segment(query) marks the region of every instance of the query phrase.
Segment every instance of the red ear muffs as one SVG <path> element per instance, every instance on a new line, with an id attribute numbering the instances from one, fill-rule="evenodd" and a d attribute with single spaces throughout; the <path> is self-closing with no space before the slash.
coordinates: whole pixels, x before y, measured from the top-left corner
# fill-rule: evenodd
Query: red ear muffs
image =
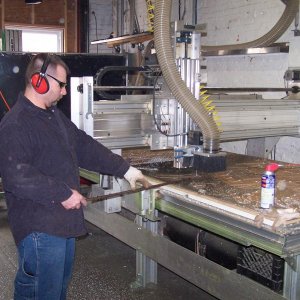
<path id="1" fill-rule="evenodd" d="M 40 94 L 44 94 L 48 92 L 49 88 L 49 84 L 47 79 L 44 74 L 37 72 L 32 75 L 31 80 L 32 85 L 36 92 Z"/>

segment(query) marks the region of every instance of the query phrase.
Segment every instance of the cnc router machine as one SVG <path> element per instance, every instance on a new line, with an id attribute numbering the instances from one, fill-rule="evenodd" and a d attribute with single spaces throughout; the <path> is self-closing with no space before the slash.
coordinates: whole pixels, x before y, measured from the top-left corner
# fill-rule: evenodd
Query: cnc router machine
<path id="1" fill-rule="evenodd" d="M 86 219 L 134 248 L 137 254 L 136 279 L 133 286 L 143 286 L 157 280 L 157 262 L 220 299 L 300 299 L 300 257 L 299 196 L 300 166 L 283 163 L 277 173 L 276 205 L 266 210 L 260 207 L 260 180 L 271 151 L 281 136 L 298 136 L 300 122 L 299 118 L 300 106 L 297 99 L 299 70 L 286 70 L 287 87 L 283 88 L 228 89 L 232 93 L 226 94 L 204 84 L 205 70 L 201 65 L 200 44 L 201 30 L 196 26 L 187 26 L 180 22 L 174 22 L 165 36 L 171 36 L 170 48 L 164 35 L 154 38 L 155 47 L 149 43 L 146 52 L 148 64 L 136 66 L 129 54 L 126 65 L 114 68 L 101 68 L 94 77 L 75 77 L 71 79 L 72 120 L 82 129 L 108 147 L 122 155 L 146 174 L 153 188 L 131 192 L 125 182 L 119 179 L 111 178 L 81 170 L 81 175 L 94 183 L 90 188 L 89 195 L 94 202 L 85 211 Z M 263 150 L 261 157 L 223 152 L 220 148 L 220 142 L 248 140 L 250 144 L 256 143 Z M 123 72 L 127 80 L 126 86 L 110 86 L 102 84 L 102 79 L 110 72 Z M 286 91 L 286 99 L 264 99 L 254 91 Z M 287 51 L 287 47 L 278 46 L 252 49 L 260 52 Z M 93 100 L 94 91 L 103 98 L 98 101 Z M 115 98 L 111 96 L 116 90 L 121 91 L 120 96 Z M 166 18 L 162 17 L 161 28 L 170 28 L 163 23 Z M 131 71 L 136 71 L 137 76 L 131 76 Z"/>

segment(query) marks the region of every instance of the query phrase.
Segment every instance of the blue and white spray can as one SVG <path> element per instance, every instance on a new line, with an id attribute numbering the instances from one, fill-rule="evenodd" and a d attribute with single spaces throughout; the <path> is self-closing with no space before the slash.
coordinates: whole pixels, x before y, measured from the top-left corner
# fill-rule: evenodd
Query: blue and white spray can
<path id="1" fill-rule="evenodd" d="M 266 209 L 273 207 L 275 204 L 275 199 L 276 179 L 275 172 L 279 167 L 279 165 L 275 163 L 270 163 L 272 164 L 268 164 L 265 168 L 265 171 L 262 176 L 261 179 L 261 200 L 260 207 Z"/>

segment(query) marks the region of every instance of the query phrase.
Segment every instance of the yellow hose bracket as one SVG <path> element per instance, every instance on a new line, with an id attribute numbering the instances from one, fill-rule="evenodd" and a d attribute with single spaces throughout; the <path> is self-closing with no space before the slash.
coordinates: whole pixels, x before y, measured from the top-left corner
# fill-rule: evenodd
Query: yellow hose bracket
<path id="1" fill-rule="evenodd" d="M 214 120 L 218 128 L 219 132 L 221 132 L 223 131 L 222 126 L 222 124 L 220 120 L 220 115 L 219 117 L 218 112 L 216 106 L 212 104 L 213 102 L 214 101 L 210 99 L 210 95 L 207 94 L 207 90 L 204 89 L 204 86 L 200 86 L 200 94 L 199 92 L 200 97 L 199 101 L 208 113 Z"/>

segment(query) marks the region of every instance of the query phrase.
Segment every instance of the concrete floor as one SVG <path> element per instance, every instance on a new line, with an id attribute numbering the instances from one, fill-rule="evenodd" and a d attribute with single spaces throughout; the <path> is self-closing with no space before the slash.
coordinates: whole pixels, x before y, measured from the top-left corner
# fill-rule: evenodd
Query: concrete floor
<path id="1" fill-rule="evenodd" d="M 158 265 L 158 285 L 150 285 L 145 288 L 133 289 L 129 286 L 135 281 L 135 250 L 124 244 L 93 225 L 88 224 L 89 236 L 76 242 L 76 257 L 73 275 L 68 294 L 68 300 L 111 300 L 115 300 L 120 299 L 124 300 L 171 299 L 186 299 L 191 300 L 195 299 L 208 300 L 216 299 L 173 273 Z M 14 274 L 16 270 L 16 250 L 7 221 L 6 211 L 0 202 L 0 300 L 12 300 Z"/>

